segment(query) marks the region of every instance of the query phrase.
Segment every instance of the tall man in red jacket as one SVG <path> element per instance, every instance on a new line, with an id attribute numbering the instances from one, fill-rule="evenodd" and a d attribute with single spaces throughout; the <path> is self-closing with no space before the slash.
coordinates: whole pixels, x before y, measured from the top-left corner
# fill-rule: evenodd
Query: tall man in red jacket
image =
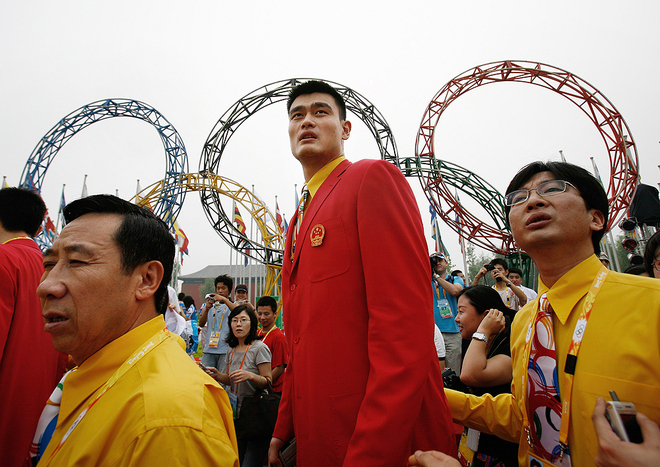
<path id="1" fill-rule="evenodd" d="M 269 453 L 269 461 L 278 466 L 277 451 L 295 434 L 297 442 L 297 466 L 402 466 L 410 454 L 424 446 L 441 446 L 440 450 L 455 455 L 456 450 L 447 403 L 443 393 L 441 374 L 433 343 L 433 305 L 426 288 L 429 272 L 428 253 L 416 201 L 405 178 L 396 167 L 386 161 L 364 160 L 352 164 L 345 159 L 343 143 L 350 135 L 351 123 L 347 121 L 344 101 L 334 88 L 323 82 L 311 81 L 292 89 L 287 103 L 292 154 L 301 162 L 309 196 L 303 195 L 302 220 L 294 219 L 288 231 L 282 274 L 283 306 L 290 359 L 278 418 Z"/>
<path id="2" fill-rule="evenodd" d="M 46 206 L 38 194 L 24 189 L 14 188 L 0 189 L 0 455 L 2 465 L 9 467 L 22 466 L 27 457 L 40 415 L 48 399 L 64 372 L 67 357 L 53 348 L 51 335 L 45 334 L 40 302 L 36 290 L 44 271 L 41 251 L 32 238 L 38 233 L 46 211 Z"/>

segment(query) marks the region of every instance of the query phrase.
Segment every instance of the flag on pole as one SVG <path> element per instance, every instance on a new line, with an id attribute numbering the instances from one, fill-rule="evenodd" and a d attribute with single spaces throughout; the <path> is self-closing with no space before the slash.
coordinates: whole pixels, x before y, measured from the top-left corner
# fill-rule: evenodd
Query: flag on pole
<path id="1" fill-rule="evenodd" d="M 435 241 L 435 251 L 443 254 L 448 257 L 448 252 L 441 238 L 436 211 L 431 204 L 429 210 L 431 214 L 432 233 L 432 237 Z"/>
<path id="2" fill-rule="evenodd" d="M 180 252 L 189 255 L 188 244 L 189 246 L 189 241 L 186 235 L 182 229 L 178 225 L 177 221 L 175 221 L 172 228 L 174 233 L 176 242 L 179 247 Z"/>
<path id="3" fill-rule="evenodd" d="M 60 205 L 59 212 L 62 213 L 66 205 L 66 203 L 64 191 L 64 185 L 63 186 Z"/>
<path id="4" fill-rule="evenodd" d="M 237 228 L 242 235 L 246 237 L 246 240 L 244 241 L 245 251 L 245 266 L 248 266 L 248 261 L 249 249 L 247 246 L 247 234 L 246 236 L 247 229 L 239 210 L 238 205 L 234 205 L 234 222 Z"/>
<path id="5" fill-rule="evenodd" d="M 45 225 L 45 232 L 46 236 L 50 239 L 51 242 L 54 241 L 57 236 L 56 228 L 55 225 L 49 215 L 48 210 L 46 210 Z"/>
<path id="6" fill-rule="evenodd" d="M 284 220 L 280 210 L 278 202 L 276 200 L 276 220 L 279 227 L 281 233 L 284 234 L 287 232 L 286 223 Z"/>

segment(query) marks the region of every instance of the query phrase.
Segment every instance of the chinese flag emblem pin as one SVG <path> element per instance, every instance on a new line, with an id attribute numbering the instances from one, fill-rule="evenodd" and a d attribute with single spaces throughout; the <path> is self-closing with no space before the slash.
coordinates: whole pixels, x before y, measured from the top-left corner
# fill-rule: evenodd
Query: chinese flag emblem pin
<path id="1" fill-rule="evenodd" d="M 312 229 L 310 235 L 311 245 L 314 247 L 320 246 L 323 242 L 325 234 L 325 227 L 321 224 L 316 224 Z"/>

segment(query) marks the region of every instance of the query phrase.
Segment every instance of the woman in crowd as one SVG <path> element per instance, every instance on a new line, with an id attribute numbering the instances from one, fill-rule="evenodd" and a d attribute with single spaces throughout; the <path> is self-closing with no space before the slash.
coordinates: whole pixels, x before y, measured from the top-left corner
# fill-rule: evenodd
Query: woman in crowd
<path id="1" fill-rule="evenodd" d="M 494 396 L 503 393 L 509 393 L 512 379 L 512 366 L 510 354 L 510 322 L 514 312 L 504 305 L 498 292 L 488 286 L 476 285 L 467 288 L 459 293 L 456 320 L 463 339 L 468 341 L 469 345 L 464 354 L 460 378 L 467 387 L 469 392 L 479 396 L 488 393 Z M 502 440 L 495 436 L 481 433 L 475 430 L 466 428 L 459 449 L 459 456 L 469 459 L 472 455 L 472 466 L 517 466 L 518 445 Z"/>
<path id="2" fill-rule="evenodd" d="M 182 298 L 184 305 L 184 314 L 187 321 L 186 326 L 190 330 L 192 338 L 191 342 L 187 343 L 187 353 L 192 355 L 197 352 L 199 340 L 198 335 L 198 314 L 194 300 L 191 296 L 187 295 Z"/>
<path id="3" fill-rule="evenodd" d="M 240 420 L 241 412 L 241 406 L 245 397 L 254 395 L 258 387 L 262 389 L 268 387 L 271 381 L 271 353 L 267 346 L 257 338 L 257 318 L 255 312 L 249 307 L 245 305 L 239 305 L 229 314 L 230 332 L 226 340 L 231 350 L 226 353 L 226 366 L 222 372 L 215 368 L 208 368 L 207 373 L 219 382 L 230 387 L 231 394 L 235 395 L 237 404 L 236 413 L 236 418 Z M 262 467 L 265 463 L 271 436 L 262 438 L 246 438 L 238 437 L 239 459 L 241 467 Z"/>
<path id="4" fill-rule="evenodd" d="M 660 278 L 660 231 L 658 231 L 649 239 L 645 247 L 644 264 L 646 271 L 650 277 Z"/>

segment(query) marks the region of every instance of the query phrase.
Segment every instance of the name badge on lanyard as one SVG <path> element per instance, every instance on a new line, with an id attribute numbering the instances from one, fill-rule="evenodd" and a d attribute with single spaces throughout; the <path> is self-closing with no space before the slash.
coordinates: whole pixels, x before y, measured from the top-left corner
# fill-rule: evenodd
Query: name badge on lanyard
<path id="1" fill-rule="evenodd" d="M 452 318 L 452 312 L 449 306 L 448 300 L 446 299 L 439 299 L 438 302 L 438 307 L 441 317 L 444 319 Z"/>

